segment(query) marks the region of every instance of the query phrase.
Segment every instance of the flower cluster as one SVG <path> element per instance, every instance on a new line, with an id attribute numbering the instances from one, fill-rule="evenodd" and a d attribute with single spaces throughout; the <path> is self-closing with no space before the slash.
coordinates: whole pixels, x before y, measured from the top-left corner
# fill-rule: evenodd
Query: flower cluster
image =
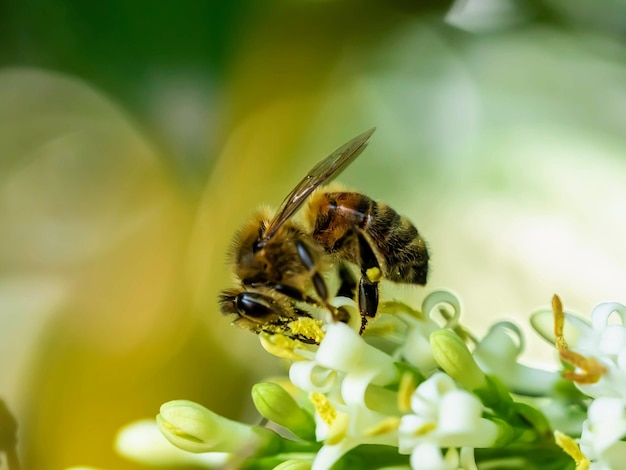
<path id="1" fill-rule="evenodd" d="M 564 433 L 557 431 L 557 441 L 576 461 L 577 469 L 607 470 L 623 468 L 626 461 L 626 369 L 626 306 L 618 303 L 601 303 L 591 312 L 591 322 L 564 311 L 560 300 L 556 295 L 553 299 L 552 312 L 544 311 L 537 312 L 532 319 L 533 325 L 542 336 L 555 344 L 566 369 L 562 375 L 575 385 L 578 395 L 570 395 L 569 400 L 585 412 L 578 432 L 569 432 L 578 436 L 578 444 Z M 554 328 L 549 328 L 551 315 Z"/>
<path id="2" fill-rule="evenodd" d="M 319 345 L 305 344 L 287 337 L 261 335 L 261 342 L 269 352 L 290 360 L 288 377 L 254 385 L 251 397 L 265 425 L 250 425 L 228 420 L 193 402 L 175 401 L 164 404 L 156 421 L 163 437 L 157 446 L 165 446 L 165 439 L 184 452 L 185 458 L 166 455 L 183 463 L 208 468 L 300 469 L 397 468 L 432 470 L 492 468 L 547 469 L 618 469 L 626 457 L 626 307 L 619 304 L 601 304 L 593 311 L 590 322 L 563 311 L 557 296 L 552 309 L 536 312 L 531 319 L 532 326 L 557 349 L 565 368 L 562 374 L 521 365 L 518 359 L 525 346 L 520 329 L 511 322 L 496 322 L 483 338 L 477 339 L 460 324 L 460 302 L 450 292 L 440 291 L 428 295 L 419 311 L 398 302 L 382 303 L 379 316 L 360 337 L 357 322 L 296 326 L 319 338 Z M 117 438 L 120 453 L 141 461 L 140 445 L 126 445 L 147 431 L 132 431 L 132 426 Z M 333 302 L 358 320 L 357 306 L 347 298 L 336 298 Z M 154 423 L 151 432 L 157 442 Z M 146 451 L 145 455 L 162 455 Z"/>

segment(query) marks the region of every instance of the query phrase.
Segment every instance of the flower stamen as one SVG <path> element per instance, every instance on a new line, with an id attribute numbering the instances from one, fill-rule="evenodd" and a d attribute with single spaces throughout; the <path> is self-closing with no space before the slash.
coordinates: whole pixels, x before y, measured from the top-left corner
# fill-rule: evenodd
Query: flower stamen
<path id="1" fill-rule="evenodd" d="M 437 429 L 437 427 L 436 423 L 432 422 L 428 422 L 419 427 L 414 430 L 413 435 L 415 437 L 425 436 L 426 435 L 432 432 Z"/>
<path id="2" fill-rule="evenodd" d="M 397 430 L 400 424 L 401 419 L 398 417 L 388 417 L 383 419 L 378 423 L 365 430 L 365 435 L 373 437 L 389 433 Z"/>
<path id="3" fill-rule="evenodd" d="M 580 385 L 597 383 L 606 372 L 606 367 L 593 357 L 586 357 L 574 351 L 570 350 L 564 336 L 564 326 L 565 316 L 563 310 L 561 299 L 555 294 L 552 299 L 552 306 L 554 321 L 555 344 L 561 359 L 566 362 L 576 367 L 580 371 L 564 371 L 561 376 Z"/>
<path id="4" fill-rule="evenodd" d="M 562 377 L 582 385 L 597 383 L 607 371 L 607 368 L 596 359 L 592 357 L 588 358 L 576 352 L 567 349 L 560 352 L 560 358 L 564 361 L 575 366 L 581 372 L 571 371 L 565 371 L 562 373 Z"/>
<path id="5" fill-rule="evenodd" d="M 399 385 L 398 394 L 398 407 L 399 411 L 404 412 L 409 412 L 411 409 L 411 397 L 417 387 L 416 380 L 413 374 L 408 373 L 404 373 L 401 378 Z"/>
<path id="6" fill-rule="evenodd" d="M 565 318 L 564 314 L 561 300 L 558 295 L 554 294 L 552 300 L 552 306 L 554 321 L 554 334 L 556 339 L 555 342 L 556 347 L 559 352 L 563 351 L 568 349 L 568 345 L 564 337 L 563 330 L 564 332 L 564 322 Z"/>
<path id="7" fill-rule="evenodd" d="M 328 399 L 325 395 L 319 392 L 314 392 L 309 395 L 309 399 L 312 403 L 318 416 L 330 427 L 337 416 L 337 412 Z"/>
<path id="8" fill-rule="evenodd" d="M 568 455 L 573 459 L 576 465 L 576 470 L 588 470 L 590 466 L 590 460 L 585 456 L 576 442 L 569 436 L 558 431 L 554 432 L 555 443 Z"/>

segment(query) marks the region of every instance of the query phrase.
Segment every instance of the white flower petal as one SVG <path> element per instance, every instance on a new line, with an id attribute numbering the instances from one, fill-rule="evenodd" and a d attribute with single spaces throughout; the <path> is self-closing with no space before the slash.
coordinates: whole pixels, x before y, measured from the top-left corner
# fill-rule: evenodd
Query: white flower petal
<path id="1" fill-rule="evenodd" d="M 457 389 L 453 379 L 446 374 L 438 372 L 418 386 L 411 398 L 411 408 L 416 414 L 426 416 L 433 416 L 443 395 L 452 390 Z"/>
<path id="2" fill-rule="evenodd" d="M 344 439 L 336 445 L 324 445 L 318 452 L 312 464 L 311 470 L 327 470 L 333 466 L 342 456 L 353 448 L 360 444 L 358 441 L 348 439 Z"/>
<path id="3" fill-rule="evenodd" d="M 524 347 L 523 335 L 517 326 L 510 322 L 499 322 L 492 326 L 485 337 L 480 341 L 473 354 L 474 358 L 479 366 L 484 372 L 498 376 L 509 388 L 518 393 L 530 396 L 538 396 L 545 395 L 553 386 L 556 381 L 560 379 L 560 374 L 519 364 L 517 360 Z"/>
<path id="4" fill-rule="evenodd" d="M 429 338 L 419 328 L 409 328 L 404 345 L 401 352 L 403 358 L 410 364 L 422 371 L 430 371 L 437 367 L 437 364 L 432 353 Z"/>
<path id="5" fill-rule="evenodd" d="M 465 470 L 478 470 L 475 460 L 474 449 L 470 447 L 463 447 L 460 452 L 460 467 Z"/>
<path id="6" fill-rule="evenodd" d="M 609 323 L 609 319 L 613 313 L 617 313 L 621 317 L 622 325 L 626 325 L 626 306 L 615 302 L 609 302 L 607 303 L 601 303 L 594 308 L 591 314 L 592 326 L 594 330 L 600 331 L 604 330 Z"/>
<path id="7" fill-rule="evenodd" d="M 605 449 L 602 453 L 600 457 L 602 463 L 607 464 L 605 468 L 610 469 L 619 469 L 623 468 L 626 461 L 626 442 L 621 441 L 617 441 L 609 447 Z"/>
<path id="8" fill-rule="evenodd" d="M 593 447 L 597 453 L 602 453 L 607 448 L 615 442 L 620 440 L 626 433 L 626 413 L 625 404 L 622 399 L 616 398 L 600 397 L 591 404 L 588 410 L 588 415 L 590 424 L 589 429 L 592 433 L 593 437 Z"/>
<path id="9" fill-rule="evenodd" d="M 482 405 L 478 399 L 473 395 L 467 392 L 460 390 L 451 390 L 442 397 L 439 407 L 438 433 L 461 435 L 474 432 L 474 428 L 481 417 L 482 409 Z"/>
<path id="10" fill-rule="evenodd" d="M 449 458 L 444 458 L 438 445 L 431 442 L 423 442 L 417 446 L 411 454 L 410 462 L 413 470 L 456 470 L 458 467 L 458 458 L 454 459 L 455 455 L 451 453 Z"/>
<path id="11" fill-rule="evenodd" d="M 587 338 L 593 335 L 592 328 L 590 322 L 573 314 L 565 312 L 564 336 L 570 348 L 577 346 L 581 338 Z M 531 315 L 530 322 L 534 330 L 551 345 L 555 344 L 556 339 L 554 335 L 554 315 L 552 310 L 539 310 Z"/>
<path id="12" fill-rule="evenodd" d="M 289 373 L 290 381 L 299 388 L 308 392 L 315 392 L 328 393 L 337 383 L 338 379 L 336 371 L 325 368 L 312 361 L 297 361 L 291 365 Z"/>
<path id="13" fill-rule="evenodd" d="M 378 372 L 374 370 L 364 371 L 365 372 L 347 374 L 341 384 L 341 394 L 344 401 L 348 406 L 361 406 L 365 407 L 365 395 L 368 387 Z"/>
<path id="14" fill-rule="evenodd" d="M 396 378 L 397 372 L 393 365 L 394 361 L 392 357 L 368 344 L 355 332 L 348 326 L 340 322 L 330 323 L 316 355 L 316 361 L 325 367 L 346 373 L 367 371 L 375 371 L 372 383 L 379 385 L 385 385 Z"/>
<path id="15" fill-rule="evenodd" d="M 604 355 L 616 355 L 626 348 L 626 328 L 622 325 L 609 325 L 600 333 L 598 340 L 598 351 Z"/>
<path id="16" fill-rule="evenodd" d="M 409 454 L 419 443 L 429 439 L 423 430 L 430 428 L 435 429 L 436 423 L 421 416 L 412 414 L 402 416 L 398 430 L 399 438 L 399 453 L 404 454 Z"/>

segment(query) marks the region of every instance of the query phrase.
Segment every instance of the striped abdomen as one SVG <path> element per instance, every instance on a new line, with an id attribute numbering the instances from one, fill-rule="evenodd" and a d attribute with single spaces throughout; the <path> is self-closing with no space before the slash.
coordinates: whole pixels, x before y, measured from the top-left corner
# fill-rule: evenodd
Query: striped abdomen
<path id="1" fill-rule="evenodd" d="M 428 272 L 428 252 L 425 243 L 414 226 L 405 218 L 401 216 L 390 207 L 379 203 L 360 193 L 348 192 L 327 192 L 319 191 L 311 197 L 310 204 L 311 223 L 313 227 L 313 238 L 328 252 L 340 258 L 366 268 L 372 263 L 367 260 L 367 250 L 360 246 L 365 239 L 385 278 L 395 282 L 418 284 L 425 284 Z"/>

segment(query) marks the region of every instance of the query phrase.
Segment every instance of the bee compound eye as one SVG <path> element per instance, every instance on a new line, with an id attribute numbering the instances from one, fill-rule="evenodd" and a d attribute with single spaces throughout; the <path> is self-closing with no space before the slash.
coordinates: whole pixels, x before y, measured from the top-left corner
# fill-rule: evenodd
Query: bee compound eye
<path id="1" fill-rule="evenodd" d="M 238 295 L 236 300 L 237 308 L 240 313 L 250 317 L 264 317 L 270 315 L 272 312 L 271 300 L 264 296 L 263 295 L 249 292 L 245 292 Z"/>

